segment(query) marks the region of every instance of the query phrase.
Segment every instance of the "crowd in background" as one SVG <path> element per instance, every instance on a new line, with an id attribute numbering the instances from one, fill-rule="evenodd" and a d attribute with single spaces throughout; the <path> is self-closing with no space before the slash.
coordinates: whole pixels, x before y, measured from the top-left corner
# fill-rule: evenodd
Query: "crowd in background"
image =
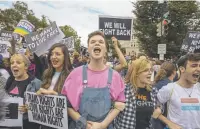
<path id="1" fill-rule="evenodd" d="M 166 60 L 162 61 L 148 57 L 141 53 L 136 56 L 128 57 L 122 53 L 118 46 L 118 40 L 113 37 L 112 39 L 117 56 L 113 62 L 109 62 L 106 54 L 107 52 L 105 38 L 101 32 L 97 31 L 89 34 L 88 50 L 89 56 L 82 55 L 77 52 L 70 54 L 67 48 L 64 44 L 57 43 L 52 46 L 48 52 L 39 57 L 27 49 L 24 54 L 12 54 L 10 58 L 4 58 L 0 55 L 0 78 L 1 88 L 4 88 L 7 94 L 17 96 L 24 98 L 24 93 L 28 91 L 46 95 L 63 95 L 67 97 L 68 101 L 69 129 L 73 129 L 77 128 L 84 129 L 135 129 L 151 129 L 149 128 L 159 129 L 167 127 L 173 129 L 194 129 L 200 128 L 200 122 L 199 120 L 200 110 L 190 110 L 185 107 L 186 112 L 178 108 L 183 108 L 182 101 L 188 101 L 192 97 L 200 102 L 200 87 L 199 83 L 200 69 L 200 55 L 197 53 L 184 55 L 178 60 Z M 23 125 L 24 129 L 52 129 L 48 127 L 28 121 L 27 107 L 25 105 L 19 108 L 23 115 Z M 0 119 L 3 117 L 5 104 L 0 104 Z M 0 102 L 6 95 L 1 89 L 0 93 Z M 98 97 L 100 105 L 91 102 Z M 184 99 L 179 103 L 179 97 Z M 86 93 L 80 98 L 82 92 Z M 18 88 L 18 93 L 13 89 Z M 82 88 L 82 83 L 86 87 Z M 93 89 L 92 93 L 89 88 Z"/>

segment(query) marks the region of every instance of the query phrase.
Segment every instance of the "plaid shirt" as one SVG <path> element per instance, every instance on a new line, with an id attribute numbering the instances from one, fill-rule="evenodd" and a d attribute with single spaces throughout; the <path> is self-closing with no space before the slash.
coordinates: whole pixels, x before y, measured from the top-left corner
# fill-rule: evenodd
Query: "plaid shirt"
<path id="1" fill-rule="evenodd" d="M 135 129 L 136 125 L 136 97 L 135 93 L 131 84 L 127 84 L 125 90 L 126 102 L 126 106 L 123 112 L 120 112 L 120 113 L 116 119 L 115 120 L 115 124 L 114 122 L 115 129 Z M 155 88 L 153 88 L 150 94 L 151 96 L 151 98 L 154 108 L 155 109 L 157 105 L 157 94 L 158 90 Z"/>

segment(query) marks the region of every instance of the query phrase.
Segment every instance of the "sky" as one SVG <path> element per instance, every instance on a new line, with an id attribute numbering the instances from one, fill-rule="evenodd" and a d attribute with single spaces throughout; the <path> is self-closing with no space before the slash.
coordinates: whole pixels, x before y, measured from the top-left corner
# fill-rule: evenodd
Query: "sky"
<path id="1" fill-rule="evenodd" d="M 41 15 L 44 15 L 52 21 L 56 21 L 56 22 L 58 26 L 69 25 L 76 30 L 78 34 L 81 38 L 81 44 L 85 46 L 87 45 L 87 35 L 93 31 L 98 30 L 98 19 L 99 15 L 119 16 L 126 17 L 133 17 L 133 12 L 132 14 L 133 7 L 131 3 L 131 1 L 135 1 L 133 0 L 67 0 L 63 1 L 59 0 L 55 1 L 51 0 L 42 0 L 40 1 L 25 1 L 28 5 L 28 6 L 30 10 L 31 8 L 37 17 L 41 17 Z M 12 7 L 12 2 L 14 2 L 10 0 L 6 1 L 2 1 L 0 0 L 0 9 L 4 9 Z"/>

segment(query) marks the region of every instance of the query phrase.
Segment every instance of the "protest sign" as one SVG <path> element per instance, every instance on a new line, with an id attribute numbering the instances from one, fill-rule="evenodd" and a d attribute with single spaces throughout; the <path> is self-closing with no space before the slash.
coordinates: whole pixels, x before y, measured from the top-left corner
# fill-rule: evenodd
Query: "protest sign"
<path id="1" fill-rule="evenodd" d="M 189 31 L 186 35 L 185 39 L 183 41 L 181 48 L 182 51 L 189 52 L 193 52 L 191 53 L 198 51 L 200 51 L 200 32 L 198 31 Z"/>
<path id="2" fill-rule="evenodd" d="M 23 105 L 23 98 L 15 97 L 10 97 L 4 101 L 7 103 L 9 103 L 7 107 L 6 118 L 2 121 L 0 121 L 0 128 L 8 128 L 9 126 L 9 129 L 15 128 L 15 129 L 17 128 L 22 129 L 23 120 L 22 117 L 22 112 L 21 114 L 18 110 L 18 107 Z"/>
<path id="3" fill-rule="evenodd" d="M 0 41 L 0 54 L 5 58 L 9 58 L 10 57 L 10 53 L 8 52 L 8 48 L 11 47 L 11 43 L 10 45 L 9 41 Z"/>
<path id="4" fill-rule="evenodd" d="M 66 97 L 64 96 L 43 95 L 36 95 L 36 93 L 28 92 L 26 92 L 26 103 L 28 104 L 29 108 L 28 113 L 28 117 L 30 122 L 38 123 L 43 125 L 55 128 L 64 129 L 68 129 L 68 121 Z"/>
<path id="5" fill-rule="evenodd" d="M 62 43 L 66 45 L 68 49 L 69 50 L 73 50 L 74 48 L 74 41 L 75 43 L 73 36 L 66 38 L 61 40 L 60 43 Z"/>
<path id="6" fill-rule="evenodd" d="M 87 48 L 83 46 L 81 46 L 80 50 L 80 54 L 83 55 L 87 56 L 85 55 L 89 54 L 87 52 Z"/>
<path id="7" fill-rule="evenodd" d="M 28 21 L 26 20 L 20 20 L 20 21 L 14 31 L 14 33 L 21 34 L 19 35 L 24 36 L 28 34 L 29 34 L 34 31 L 35 26 Z"/>
<path id="8" fill-rule="evenodd" d="M 51 25 L 46 28 L 44 28 L 42 32 L 40 34 L 36 32 L 34 32 L 30 34 L 25 36 L 26 43 L 28 44 L 28 47 L 30 51 L 35 53 L 39 56 L 46 52 L 53 44 L 57 43 L 63 39 L 64 35 L 62 31 L 58 28 L 55 22 L 54 21 Z"/>
<path id="9" fill-rule="evenodd" d="M 131 34 L 132 26 L 132 19 L 130 18 L 117 17 L 105 16 L 99 16 L 99 29 L 104 33 L 107 38 L 112 38 L 110 37 L 114 36 L 119 40 L 131 40 L 131 38 L 132 32 Z"/>
<path id="10" fill-rule="evenodd" d="M 18 34 L 16 34 L 11 31 L 9 31 L 1 30 L 0 33 L 0 41 L 10 41 L 12 38 L 13 37 L 15 41 L 18 41 L 16 42 L 20 41 L 20 35 Z"/>

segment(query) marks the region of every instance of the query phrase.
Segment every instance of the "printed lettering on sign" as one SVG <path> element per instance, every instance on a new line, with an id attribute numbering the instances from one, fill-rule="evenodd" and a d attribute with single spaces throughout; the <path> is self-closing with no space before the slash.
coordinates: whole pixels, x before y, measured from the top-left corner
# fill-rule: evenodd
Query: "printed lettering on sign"
<path id="1" fill-rule="evenodd" d="M 109 38 L 113 36 L 114 36 L 119 40 L 130 40 L 131 38 L 131 33 L 132 19 L 128 18 L 119 18 L 121 17 L 114 18 L 110 17 L 100 16 L 99 19 L 99 29 L 104 33 L 107 38 Z"/>
<path id="2" fill-rule="evenodd" d="M 51 23 L 51 25 L 44 29 L 43 29 L 41 33 L 33 32 L 32 33 L 25 36 L 25 38 L 27 45 L 30 50 L 30 51 L 35 53 L 39 56 L 46 52 L 53 44 L 57 43 L 61 40 L 63 39 L 64 35 L 62 31 L 58 28 L 55 22 Z"/>
<path id="3" fill-rule="evenodd" d="M 185 39 L 183 41 L 181 48 L 182 51 L 191 52 L 191 53 L 196 52 L 200 52 L 200 32 L 198 31 L 189 31 L 186 35 Z"/>
<path id="4" fill-rule="evenodd" d="M 26 96 L 27 103 L 29 107 L 28 115 L 29 117 L 29 121 L 45 125 L 45 126 L 54 127 L 52 128 L 67 129 L 68 127 L 68 122 L 67 124 L 68 119 L 67 110 L 66 98 L 63 96 L 57 96 L 47 95 L 49 96 L 43 95 L 37 95 L 34 93 L 28 92 L 27 91 Z"/>

